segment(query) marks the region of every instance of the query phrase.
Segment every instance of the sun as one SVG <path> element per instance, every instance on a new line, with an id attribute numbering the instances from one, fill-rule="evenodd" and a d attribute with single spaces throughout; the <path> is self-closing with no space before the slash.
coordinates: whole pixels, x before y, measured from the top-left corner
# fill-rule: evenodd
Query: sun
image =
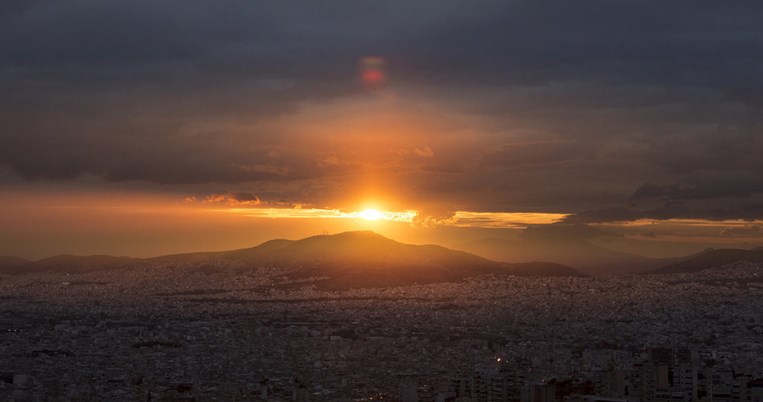
<path id="1" fill-rule="evenodd" d="M 361 218 L 362 218 L 369 221 L 375 221 L 380 219 L 384 217 L 383 213 L 378 210 L 374 209 L 367 209 L 362 211 L 358 214 Z"/>

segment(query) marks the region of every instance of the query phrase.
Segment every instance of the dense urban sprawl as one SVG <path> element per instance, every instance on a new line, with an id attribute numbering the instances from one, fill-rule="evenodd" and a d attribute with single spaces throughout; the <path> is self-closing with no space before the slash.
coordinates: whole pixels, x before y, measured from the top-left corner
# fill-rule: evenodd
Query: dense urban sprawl
<path id="1" fill-rule="evenodd" d="M 533 278 L 482 276 L 459 282 L 370 289 L 323 290 L 307 280 L 296 283 L 280 276 L 276 267 L 241 271 L 221 262 L 200 267 L 193 264 L 145 264 L 131 269 L 70 275 L 47 273 L 0 276 L 0 400 L 292 400 L 513 401 L 762 401 L 763 393 L 763 267 L 746 262 L 690 274 L 590 277 Z"/>

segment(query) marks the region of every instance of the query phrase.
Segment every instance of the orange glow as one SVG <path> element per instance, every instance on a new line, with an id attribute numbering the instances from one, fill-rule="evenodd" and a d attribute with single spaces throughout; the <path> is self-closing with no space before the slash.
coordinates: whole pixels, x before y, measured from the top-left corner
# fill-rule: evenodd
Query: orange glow
<path id="1" fill-rule="evenodd" d="M 602 223 L 592 224 L 593 226 L 610 227 L 632 227 L 651 226 L 658 224 L 681 226 L 688 227 L 708 227 L 713 228 L 736 227 L 742 227 L 750 225 L 763 225 L 763 220 L 744 220 L 740 219 L 730 220 L 716 220 L 694 219 L 674 219 L 640 219 L 632 221 L 618 221 Z"/>
<path id="2" fill-rule="evenodd" d="M 418 212 L 413 210 L 399 211 L 384 211 L 373 209 L 367 209 L 360 211 L 350 212 L 346 212 L 336 209 L 302 208 L 233 208 L 217 211 L 225 211 L 255 218 L 280 218 L 303 219 L 360 219 L 368 221 L 381 221 L 411 223 L 418 216 Z"/>
<path id="3" fill-rule="evenodd" d="M 524 228 L 530 225 L 549 224 L 559 222 L 569 215 L 568 214 L 558 213 L 511 212 L 486 212 L 456 211 L 452 217 L 448 219 L 438 222 L 443 225 L 461 227 L 505 228 L 512 228 L 519 229 Z"/>
<path id="4" fill-rule="evenodd" d="M 43 257 L 58 254 L 101 254 L 147 256 L 204 250 L 221 250 L 248 247 L 275 238 L 302 238 L 326 231 L 334 233 L 351 230 L 372 230 L 395 239 L 416 243 L 431 243 L 436 231 L 442 230 L 442 238 L 452 242 L 459 241 L 460 233 L 448 228 L 520 229 L 533 225 L 551 224 L 562 221 L 568 215 L 563 213 L 517 212 L 481 212 L 458 210 L 443 218 L 432 217 L 429 212 L 406 207 L 410 201 L 398 195 L 383 176 L 375 176 L 375 182 L 344 192 L 349 197 L 344 201 L 326 202 L 329 206 L 318 208 L 273 202 L 255 197 L 237 199 L 217 196 L 181 199 L 177 196 L 159 196 L 147 193 L 131 194 L 112 192 L 70 192 L 66 194 L 52 194 L 45 192 L 0 192 L 0 209 L 7 212 L 0 215 L 0 255 L 17 255 L 25 257 Z M 760 245 L 761 234 L 754 229 L 763 222 L 738 220 L 713 221 L 697 219 L 670 219 L 666 220 L 644 220 L 591 225 L 625 235 L 615 240 L 625 245 L 633 239 L 639 244 L 665 242 L 686 244 L 688 252 L 694 243 L 699 251 L 705 247 L 722 247 L 729 244 Z M 612 240 L 606 246 L 616 245 Z"/>

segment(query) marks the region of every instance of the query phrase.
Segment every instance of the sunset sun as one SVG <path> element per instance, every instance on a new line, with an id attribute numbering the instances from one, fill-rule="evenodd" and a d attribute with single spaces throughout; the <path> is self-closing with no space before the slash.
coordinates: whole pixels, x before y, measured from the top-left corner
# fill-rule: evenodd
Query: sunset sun
<path id="1" fill-rule="evenodd" d="M 374 209 L 367 209 L 362 211 L 358 214 L 361 218 L 362 218 L 369 221 L 376 221 L 382 218 L 383 218 L 383 213 L 378 210 Z"/>

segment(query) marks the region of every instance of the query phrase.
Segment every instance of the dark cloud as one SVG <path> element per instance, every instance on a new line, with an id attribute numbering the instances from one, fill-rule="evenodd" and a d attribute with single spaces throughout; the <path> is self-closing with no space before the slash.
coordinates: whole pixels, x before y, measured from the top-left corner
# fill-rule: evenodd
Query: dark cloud
<path id="1" fill-rule="evenodd" d="M 564 141 L 540 141 L 538 142 L 523 142 L 504 145 L 501 149 L 485 154 L 483 162 L 485 166 L 498 166 L 510 168 L 515 168 L 539 166 L 548 167 L 554 166 L 561 167 L 590 156 L 596 150 L 588 148 L 583 144 Z"/>
<path id="2" fill-rule="evenodd" d="M 236 207 L 255 207 L 261 205 L 262 202 L 258 196 L 253 193 L 247 192 L 234 192 L 232 193 L 212 194 L 205 197 L 201 202 L 205 204 L 221 204 Z M 197 197 L 190 197 L 186 199 L 189 202 L 198 202 Z"/>
<path id="3" fill-rule="evenodd" d="M 632 221 L 643 219 L 661 220 L 674 219 L 695 219 L 720 221 L 725 220 L 740 220 L 753 221 L 763 218 L 763 197 L 726 197 L 698 200 L 686 200 L 667 203 L 658 206 L 644 207 L 631 206 L 627 207 L 615 207 L 585 210 L 571 215 L 563 221 L 567 223 L 594 223 Z"/>
<path id="4" fill-rule="evenodd" d="M 377 164 L 407 198 L 448 203 L 448 209 L 573 212 L 570 223 L 679 217 L 755 219 L 763 217 L 759 196 L 763 191 L 763 135 L 763 78 L 758 67 L 763 61 L 763 4 L 758 2 L 678 1 L 506 1 L 428 0 L 361 2 L 348 0 L 271 2 L 183 0 L 115 2 L 110 1 L 10 1 L 0 12 L 0 166 L 25 180 L 75 180 L 90 176 L 113 182 L 135 181 L 168 185 L 249 184 L 268 185 L 268 197 L 336 196 L 370 164 Z M 288 125 L 316 105 L 336 105 L 353 97 L 369 98 L 355 76 L 359 57 L 383 55 L 390 88 L 404 109 L 425 112 L 434 104 L 444 124 L 424 139 L 403 137 L 386 152 L 338 155 L 335 138 L 315 138 Z"/>
<path id="5" fill-rule="evenodd" d="M 629 206 L 600 208 L 578 212 L 566 220 L 573 222 L 588 222 L 629 221 L 641 219 L 700 219 L 721 220 L 734 219 L 753 220 L 763 218 L 763 181 L 759 178 L 750 175 L 750 171 L 721 172 L 701 171 L 692 173 L 684 182 L 664 185 L 645 183 L 640 186 L 631 194 Z"/>
<path id="6" fill-rule="evenodd" d="M 725 172 L 721 174 L 706 171 L 699 175 L 694 174 L 681 183 L 664 185 L 657 185 L 650 183 L 646 183 L 638 187 L 631 197 L 631 201 L 638 202 L 649 200 L 660 199 L 668 201 L 709 199 L 725 197 L 744 197 L 756 194 L 763 193 L 763 178 L 751 176 L 748 171 Z"/>
<path id="7" fill-rule="evenodd" d="M 575 223 L 579 224 L 586 223 L 596 223 L 620 221 L 632 221 L 640 219 L 649 218 L 649 213 L 626 207 L 610 207 L 608 208 L 586 210 L 576 213 L 564 219 L 564 221 L 570 223 Z"/>

